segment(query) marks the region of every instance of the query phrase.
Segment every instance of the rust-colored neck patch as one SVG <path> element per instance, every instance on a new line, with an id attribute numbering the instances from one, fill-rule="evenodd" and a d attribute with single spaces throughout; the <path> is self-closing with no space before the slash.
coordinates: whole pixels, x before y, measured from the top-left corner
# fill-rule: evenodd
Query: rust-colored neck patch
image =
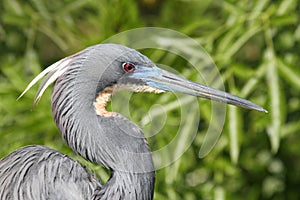
<path id="1" fill-rule="evenodd" d="M 95 110 L 97 115 L 98 115 L 106 117 L 112 117 L 114 114 L 114 112 L 107 111 L 106 108 L 108 102 L 109 102 L 112 95 L 114 91 L 114 87 L 109 87 L 105 89 L 99 93 L 94 103 Z"/>
<path id="2" fill-rule="evenodd" d="M 97 115 L 107 117 L 111 117 L 117 113 L 115 112 L 110 112 L 106 110 L 107 103 L 109 102 L 112 95 L 114 93 L 121 90 L 127 90 L 135 92 L 141 92 L 160 93 L 165 91 L 157 89 L 156 88 L 144 85 L 145 86 L 135 85 L 130 85 L 122 84 L 120 85 L 114 85 L 106 88 L 100 92 L 99 93 L 94 103 L 95 110 Z"/>

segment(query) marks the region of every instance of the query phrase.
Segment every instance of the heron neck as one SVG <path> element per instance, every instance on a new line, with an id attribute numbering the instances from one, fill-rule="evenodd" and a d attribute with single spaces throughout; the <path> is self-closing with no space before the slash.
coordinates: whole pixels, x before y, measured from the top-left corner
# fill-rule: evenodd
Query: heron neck
<path id="1" fill-rule="evenodd" d="M 150 150 L 143 133 L 135 124 L 119 114 L 115 114 L 109 117 L 97 115 L 93 104 L 95 100 L 95 91 L 97 91 L 97 82 L 87 77 L 79 77 L 87 74 L 75 68 L 71 72 L 66 72 L 63 77 L 57 80 L 54 89 L 52 96 L 52 110 L 54 117 L 56 123 L 68 145 L 77 153 L 87 160 L 104 166 L 114 172 L 111 178 L 103 188 L 104 193 L 109 192 L 111 187 L 120 188 L 128 188 L 133 192 L 140 192 L 143 187 L 148 188 L 153 188 L 155 177 L 154 167 Z M 152 190 L 146 193 L 153 193 Z M 81 80 L 90 80 L 83 82 Z M 128 174 L 125 176 L 119 174 L 121 174 Z M 88 69 L 83 69 L 88 71 L 91 73 Z"/>

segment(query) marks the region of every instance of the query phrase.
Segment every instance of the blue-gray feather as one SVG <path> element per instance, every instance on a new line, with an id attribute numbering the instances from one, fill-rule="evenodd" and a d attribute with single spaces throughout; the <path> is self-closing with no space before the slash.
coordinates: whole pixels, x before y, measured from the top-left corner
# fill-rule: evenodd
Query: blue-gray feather
<path id="1" fill-rule="evenodd" d="M 28 146 L 17 150 L 7 156 L 0 161 L 0 199 L 10 200 L 25 199 L 39 200 L 44 199 L 53 200 L 62 199 L 60 200 L 75 199 L 91 199 L 95 189 L 101 185 L 94 176 L 90 175 L 84 167 L 76 161 L 67 156 L 56 151 L 43 146 Z"/>

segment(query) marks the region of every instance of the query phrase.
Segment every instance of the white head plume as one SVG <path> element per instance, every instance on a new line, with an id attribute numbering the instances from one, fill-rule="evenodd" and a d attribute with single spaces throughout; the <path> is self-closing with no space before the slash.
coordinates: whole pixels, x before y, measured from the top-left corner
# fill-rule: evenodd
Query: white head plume
<path id="1" fill-rule="evenodd" d="M 22 97 L 27 91 L 41 79 L 44 77 L 45 77 L 42 82 L 34 99 L 34 103 L 32 104 L 36 104 L 41 97 L 44 92 L 48 86 L 52 83 L 67 70 L 69 65 L 72 60 L 73 57 L 77 55 L 76 54 L 71 56 L 70 56 L 60 60 L 56 62 L 47 68 L 35 77 L 28 85 L 22 93 L 18 98 L 18 99 Z"/>
<path id="2" fill-rule="evenodd" d="M 28 85 L 22 93 L 18 98 L 19 99 L 34 85 L 41 79 L 45 77 L 40 85 L 37 93 L 34 99 L 33 105 L 35 105 L 39 100 L 49 85 L 56 81 L 58 77 L 60 77 L 67 70 L 69 65 L 73 59 L 74 58 L 82 54 L 86 51 L 86 49 L 77 53 L 62 59 L 56 62 L 48 67 L 35 77 Z"/>

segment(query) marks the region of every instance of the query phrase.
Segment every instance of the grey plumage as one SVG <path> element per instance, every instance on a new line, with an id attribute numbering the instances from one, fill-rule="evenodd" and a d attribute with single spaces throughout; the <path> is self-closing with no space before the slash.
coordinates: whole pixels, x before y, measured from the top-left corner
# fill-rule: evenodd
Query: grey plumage
<path id="1" fill-rule="evenodd" d="M 120 114 L 106 111 L 105 106 L 112 93 L 124 89 L 140 92 L 151 92 L 176 91 L 265 112 L 264 109 L 246 100 L 187 80 L 183 78 L 157 68 L 147 57 L 132 49 L 117 44 L 100 44 L 88 48 L 78 53 L 63 59 L 50 66 L 38 75 L 28 86 L 22 95 L 40 79 L 44 78 L 34 100 L 35 104 L 41 97 L 44 91 L 51 83 L 55 82 L 52 97 L 52 112 L 56 123 L 63 137 L 71 149 L 87 160 L 102 165 L 111 170 L 111 176 L 108 182 L 103 185 L 81 165 L 69 157 L 48 148 L 40 146 L 28 146 L 15 151 L 0 161 L 0 199 L 81 199 L 151 200 L 153 196 L 155 179 L 155 172 L 150 149 L 141 129 Z"/>
<path id="2" fill-rule="evenodd" d="M 1 160 L 0 164 L 1 174 L 0 183 L 1 189 L 0 198 L 1 200 L 18 199 L 30 199 L 34 200 L 49 199 L 57 199 L 64 200 L 75 199 L 73 200 L 90 199 L 97 186 L 101 187 L 96 179 L 87 172 L 80 164 L 69 157 L 58 152 L 43 146 L 28 146 L 17 150 L 10 154 L 8 156 Z"/>

